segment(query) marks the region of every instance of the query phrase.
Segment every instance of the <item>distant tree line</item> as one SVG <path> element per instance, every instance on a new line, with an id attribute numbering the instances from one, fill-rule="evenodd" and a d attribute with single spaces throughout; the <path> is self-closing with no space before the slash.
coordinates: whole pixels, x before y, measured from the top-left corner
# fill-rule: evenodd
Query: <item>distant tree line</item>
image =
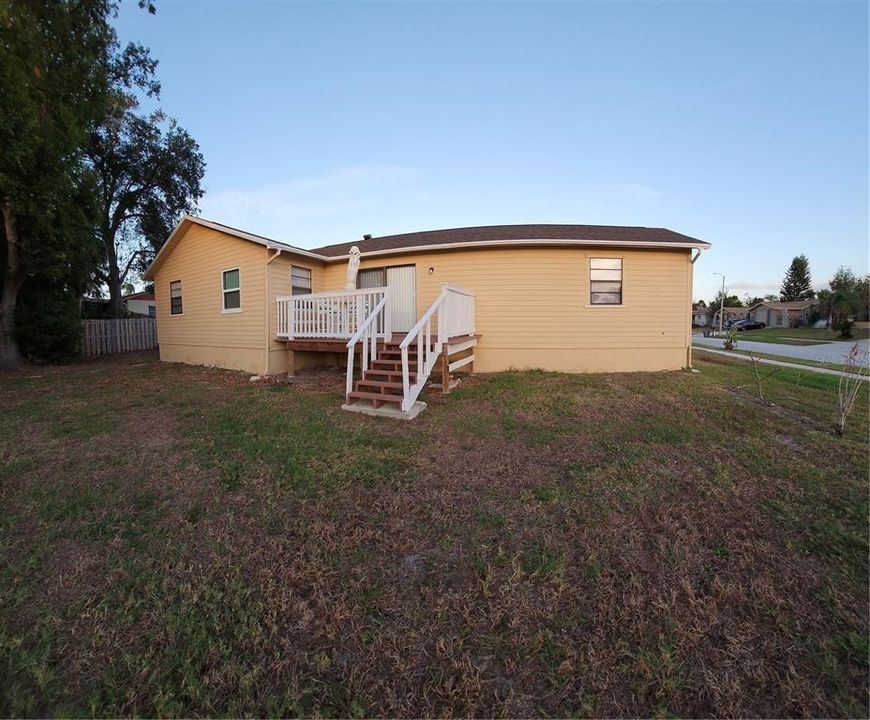
<path id="1" fill-rule="evenodd" d="M 125 282 L 146 267 L 180 214 L 195 210 L 206 165 L 194 138 L 161 110 L 144 111 L 140 103 L 157 104 L 161 90 L 156 75 L 157 62 L 145 47 L 133 42 L 122 48 L 112 24 L 119 8 L 115 0 L 3 0 L 0 5 L 0 203 L 3 221 L 0 233 L 0 367 L 14 367 L 26 356 L 35 359 L 62 359 L 78 352 L 81 296 L 106 287 L 112 312 L 119 312 Z M 139 7 L 154 13 L 154 5 L 146 0 L 137 0 Z"/>
<path id="2" fill-rule="evenodd" d="M 827 288 L 815 292 L 812 287 L 809 259 L 803 253 L 793 259 L 785 273 L 779 295 L 769 294 L 762 297 L 746 294 L 742 298 L 734 294 L 725 294 L 724 307 L 749 307 L 763 301 L 790 302 L 811 299 L 818 300 L 810 317 L 815 321 L 823 318 L 831 327 L 843 330 L 853 321 L 867 321 L 870 317 L 870 275 L 858 276 L 849 268 L 841 266 L 830 281 Z M 701 299 L 698 304 L 698 308 L 708 308 L 712 316 L 718 310 L 722 301 L 721 291 L 708 303 Z"/>
<path id="3" fill-rule="evenodd" d="M 848 267 L 842 266 L 836 272 L 826 288 L 819 291 L 816 295 L 818 302 L 815 312 L 816 317 L 827 321 L 829 326 L 840 330 L 844 337 L 851 337 L 851 322 L 856 321 L 870 321 L 870 275 L 858 276 Z"/>

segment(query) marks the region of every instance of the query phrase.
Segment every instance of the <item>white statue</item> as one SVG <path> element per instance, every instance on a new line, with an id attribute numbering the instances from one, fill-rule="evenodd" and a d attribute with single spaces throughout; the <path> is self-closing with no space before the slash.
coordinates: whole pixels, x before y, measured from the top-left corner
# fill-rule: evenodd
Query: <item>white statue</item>
<path id="1" fill-rule="evenodd" d="M 356 277 L 359 269 L 360 261 L 360 251 L 357 246 L 351 246 L 349 253 L 350 256 L 347 269 L 347 280 L 345 288 L 347 290 L 352 290 L 356 289 Z"/>

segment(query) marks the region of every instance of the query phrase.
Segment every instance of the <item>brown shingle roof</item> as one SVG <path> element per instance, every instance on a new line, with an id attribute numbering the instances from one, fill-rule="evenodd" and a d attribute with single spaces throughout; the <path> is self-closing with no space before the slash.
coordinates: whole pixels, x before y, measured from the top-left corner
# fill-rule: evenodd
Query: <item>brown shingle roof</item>
<path id="1" fill-rule="evenodd" d="M 731 313 L 745 312 L 749 310 L 749 308 L 742 306 L 725 306 L 724 311 L 726 314 Z M 713 309 L 717 312 L 721 309 L 714 305 Z"/>
<path id="2" fill-rule="evenodd" d="M 502 241 L 544 240 L 563 241 L 578 241 L 610 243 L 639 244 L 657 243 L 678 245 L 688 244 L 706 246 L 710 243 L 662 228 L 555 224 L 529 224 L 473 227 L 435 230 L 377 237 L 317 248 L 310 251 L 329 257 L 347 255 L 354 244 L 363 254 L 378 251 L 403 250 L 411 248 L 469 243 L 492 243 Z"/>
<path id="3" fill-rule="evenodd" d="M 752 306 L 754 308 L 763 305 L 772 309 L 783 310 L 802 310 L 810 307 L 818 303 L 818 301 L 814 299 L 807 299 L 807 300 L 783 302 L 768 301 L 764 301 Z"/>

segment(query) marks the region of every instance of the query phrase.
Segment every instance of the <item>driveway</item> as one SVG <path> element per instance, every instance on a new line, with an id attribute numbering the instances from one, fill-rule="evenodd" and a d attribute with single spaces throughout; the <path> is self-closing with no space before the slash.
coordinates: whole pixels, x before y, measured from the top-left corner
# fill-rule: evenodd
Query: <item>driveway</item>
<path id="1" fill-rule="evenodd" d="M 848 341 L 835 341 L 803 346 L 776 343 L 745 341 L 738 335 L 737 349 L 741 350 L 814 361 L 822 363 L 829 363 L 833 365 L 841 365 L 855 342 L 858 342 L 862 349 L 860 360 L 864 365 L 868 365 L 868 351 L 870 351 L 870 341 L 866 340 Z M 697 335 L 692 338 L 693 345 L 721 350 L 723 346 L 723 338 L 707 338 Z"/>

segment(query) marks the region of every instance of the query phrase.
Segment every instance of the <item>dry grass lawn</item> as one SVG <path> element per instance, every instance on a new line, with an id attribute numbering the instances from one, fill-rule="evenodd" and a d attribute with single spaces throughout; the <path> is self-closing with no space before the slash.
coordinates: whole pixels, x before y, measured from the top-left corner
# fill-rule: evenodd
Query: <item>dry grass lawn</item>
<path id="1" fill-rule="evenodd" d="M 766 405 L 753 398 L 752 369 L 745 364 L 699 358 L 700 372 L 580 376 L 530 372 L 471 378 L 448 398 L 430 396 L 430 409 L 408 424 L 340 412 L 342 376 L 316 373 L 291 384 L 252 385 L 244 374 L 158 363 L 148 354 L 0 375 L 0 715 L 608 716 L 868 716 L 868 401 L 865 387 L 845 438 L 832 434 L 836 378 L 783 370 L 765 383 Z"/>

